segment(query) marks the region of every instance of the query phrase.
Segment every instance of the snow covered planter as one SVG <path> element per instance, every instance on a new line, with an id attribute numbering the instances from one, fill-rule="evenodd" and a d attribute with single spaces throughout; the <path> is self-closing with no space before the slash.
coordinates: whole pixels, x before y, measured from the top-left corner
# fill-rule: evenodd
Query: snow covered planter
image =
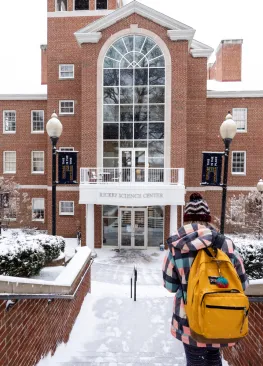
<path id="1" fill-rule="evenodd" d="M 26 235 L 21 232 L 13 232 L 11 230 L 4 233 L 0 238 L 0 275 L 16 276 L 21 277 L 29 277 L 38 274 L 41 268 L 47 263 L 59 257 L 60 253 L 65 250 L 65 242 L 64 238 L 58 236 L 56 237 L 42 234 L 38 235 Z"/>

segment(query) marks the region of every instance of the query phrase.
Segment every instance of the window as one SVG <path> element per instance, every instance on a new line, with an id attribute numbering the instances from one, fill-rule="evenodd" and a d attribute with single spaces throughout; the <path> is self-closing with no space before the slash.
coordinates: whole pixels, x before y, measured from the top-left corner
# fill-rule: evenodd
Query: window
<path id="1" fill-rule="evenodd" d="M 56 0 L 56 11 L 67 11 L 67 0 Z"/>
<path id="2" fill-rule="evenodd" d="M 74 201 L 60 201 L 59 204 L 59 214 L 62 215 L 74 215 Z"/>
<path id="3" fill-rule="evenodd" d="M 74 64 L 60 64 L 59 67 L 59 78 L 62 79 L 74 79 Z"/>
<path id="4" fill-rule="evenodd" d="M 16 133 L 16 111 L 5 110 L 7 111 L 3 111 L 3 132 L 6 133 Z"/>
<path id="5" fill-rule="evenodd" d="M 44 133 L 44 111 L 42 110 L 34 110 L 32 111 L 31 112 L 31 132 L 34 133 Z"/>
<path id="6" fill-rule="evenodd" d="M 89 10 L 89 0 L 75 0 L 75 10 Z"/>
<path id="7" fill-rule="evenodd" d="M 244 151 L 233 151 L 232 154 L 232 174 L 238 174 L 245 175 L 246 173 L 246 152 Z"/>
<path id="8" fill-rule="evenodd" d="M 107 0 L 97 0 L 96 3 L 97 1 L 97 6 L 96 6 L 98 10 L 100 10 L 107 9 L 108 7 Z"/>
<path id="9" fill-rule="evenodd" d="M 60 146 L 59 151 L 74 151 L 74 147 L 61 147 Z"/>
<path id="10" fill-rule="evenodd" d="M 16 173 L 16 152 L 14 151 L 4 151 L 3 162 L 3 172 L 6 173 Z"/>
<path id="11" fill-rule="evenodd" d="M 43 174 L 44 172 L 44 152 L 42 151 L 32 151 L 32 173 L 37 174 Z"/>
<path id="12" fill-rule="evenodd" d="M 108 50 L 104 58 L 103 93 L 103 167 L 118 167 L 121 148 L 145 148 L 147 152 L 149 168 L 160 168 L 164 167 L 165 111 L 165 59 L 162 51 L 153 39 L 140 35 L 127 35 L 115 41 Z"/>
<path id="13" fill-rule="evenodd" d="M 44 221 L 44 198 L 33 198 L 32 201 L 32 221 Z"/>
<path id="14" fill-rule="evenodd" d="M 237 126 L 237 132 L 247 132 L 247 108 L 233 108 L 232 113 L 233 120 L 236 122 Z"/>
<path id="15" fill-rule="evenodd" d="M 67 101 L 60 101 L 59 104 L 59 114 L 74 114 L 74 101 L 70 100 L 65 100 Z"/>

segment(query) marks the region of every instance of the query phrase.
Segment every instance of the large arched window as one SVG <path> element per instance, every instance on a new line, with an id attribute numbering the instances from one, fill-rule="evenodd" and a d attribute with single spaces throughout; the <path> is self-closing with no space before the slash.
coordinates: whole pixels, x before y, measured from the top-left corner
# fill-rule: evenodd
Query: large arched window
<path id="1" fill-rule="evenodd" d="M 103 161 L 104 167 L 116 167 L 120 165 L 124 155 L 128 156 L 130 150 L 132 165 L 136 159 L 143 159 L 142 152 L 145 156 L 147 166 L 151 168 L 164 168 L 164 132 L 165 110 L 165 59 L 159 46 L 149 37 L 137 35 L 130 35 L 116 40 L 108 50 L 104 59 L 103 98 Z"/>

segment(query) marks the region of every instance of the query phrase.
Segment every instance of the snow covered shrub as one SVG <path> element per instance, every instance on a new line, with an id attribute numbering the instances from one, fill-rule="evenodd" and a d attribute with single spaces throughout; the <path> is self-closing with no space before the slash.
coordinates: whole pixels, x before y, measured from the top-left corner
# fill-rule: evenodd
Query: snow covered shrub
<path id="1" fill-rule="evenodd" d="M 252 240 L 250 245 L 248 242 L 249 239 L 246 239 L 246 242 L 241 242 L 235 243 L 237 249 L 240 253 L 243 259 L 245 268 L 247 274 L 250 279 L 258 279 L 263 278 L 263 242 L 255 241 Z"/>
<path id="2" fill-rule="evenodd" d="M 26 235 L 20 230 L 9 230 L 0 237 L 0 274 L 12 276 L 25 277 L 29 277 L 38 273 L 45 264 L 59 257 L 60 253 L 65 250 L 65 241 L 63 237 L 43 234 L 35 235 Z"/>
<path id="3" fill-rule="evenodd" d="M 10 241 L 6 240 L 2 240 L 0 246 L 0 274 L 2 275 L 22 277 L 29 277 L 33 275 L 38 274 L 40 270 L 44 266 L 45 260 L 45 252 L 43 248 L 36 244 L 31 242 L 27 243 L 25 242 L 22 244 L 17 240 L 10 245 Z"/>

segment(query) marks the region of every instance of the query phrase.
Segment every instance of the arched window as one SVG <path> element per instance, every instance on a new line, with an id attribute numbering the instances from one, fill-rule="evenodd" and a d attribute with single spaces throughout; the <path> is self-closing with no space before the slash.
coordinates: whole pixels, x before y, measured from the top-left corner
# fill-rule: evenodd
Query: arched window
<path id="1" fill-rule="evenodd" d="M 106 53 L 104 60 L 103 99 L 103 161 L 104 167 L 119 167 L 125 157 L 130 160 L 129 165 L 136 166 L 135 161 L 145 160 L 145 166 L 152 168 L 164 168 L 164 133 L 165 111 L 165 59 L 162 51 L 155 41 L 149 37 L 138 35 L 129 35 L 115 41 Z"/>

